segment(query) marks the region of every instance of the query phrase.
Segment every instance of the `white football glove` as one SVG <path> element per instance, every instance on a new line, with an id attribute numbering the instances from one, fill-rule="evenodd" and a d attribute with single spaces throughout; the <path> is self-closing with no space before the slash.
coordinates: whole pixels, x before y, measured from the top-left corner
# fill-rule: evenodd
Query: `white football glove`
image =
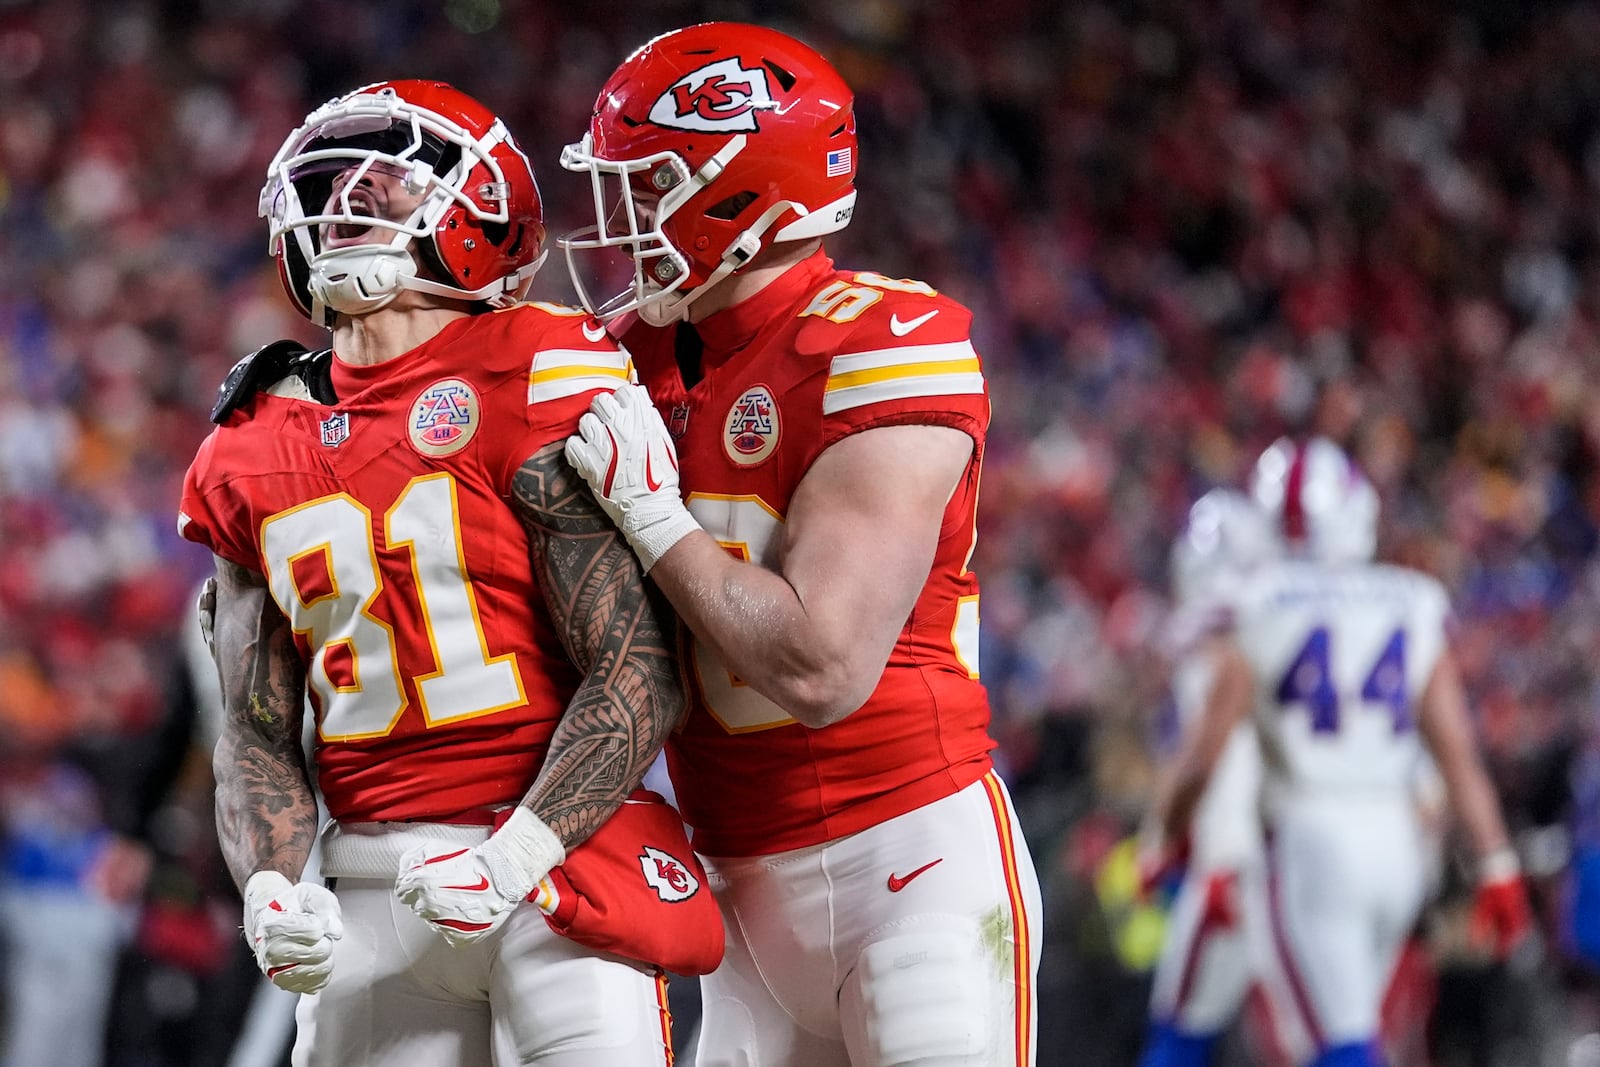
<path id="1" fill-rule="evenodd" d="M 680 496 L 678 462 L 671 436 L 643 385 L 626 384 L 611 394 L 598 394 L 579 424 L 579 433 L 567 438 L 566 457 L 591 488 L 600 504 L 626 537 L 647 572 L 680 539 L 699 527 L 684 505 Z"/>
<path id="2" fill-rule="evenodd" d="M 540 879 L 565 859 L 565 850 L 558 836 L 532 812 L 519 806 L 504 825 L 481 845 L 471 848 L 435 844 L 415 846 L 402 859 L 395 895 L 454 946 L 470 945 L 491 935 L 528 896 Z"/>
<path id="3" fill-rule="evenodd" d="M 244 931 L 262 973 L 278 987 L 294 993 L 317 993 L 328 983 L 333 967 L 333 942 L 343 935 L 340 903 L 332 892 L 313 882 L 293 883 L 277 871 L 261 870 L 251 876 L 244 891 Z"/>

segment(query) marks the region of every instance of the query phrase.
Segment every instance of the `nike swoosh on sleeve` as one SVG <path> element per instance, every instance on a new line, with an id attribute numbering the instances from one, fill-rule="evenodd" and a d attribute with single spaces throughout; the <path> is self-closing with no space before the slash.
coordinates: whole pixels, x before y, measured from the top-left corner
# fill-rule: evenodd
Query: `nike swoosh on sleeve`
<path id="1" fill-rule="evenodd" d="M 935 309 L 910 320 L 901 320 L 897 313 L 891 315 L 889 326 L 891 333 L 897 336 L 905 336 L 939 314 L 939 309 Z"/>

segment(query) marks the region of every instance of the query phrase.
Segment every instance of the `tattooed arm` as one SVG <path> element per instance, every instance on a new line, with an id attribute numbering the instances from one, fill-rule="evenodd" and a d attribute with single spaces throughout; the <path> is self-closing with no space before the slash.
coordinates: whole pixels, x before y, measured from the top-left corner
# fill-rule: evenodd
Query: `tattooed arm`
<path id="1" fill-rule="evenodd" d="M 293 643 L 290 625 L 270 596 L 263 577 L 218 556 L 214 624 L 214 651 L 223 688 L 224 724 L 213 757 L 216 817 L 223 854 L 234 880 L 241 890 L 254 872 L 271 869 L 291 880 L 299 878 L 310 852 L 317 825 L 317 809 L 301 743 L 304 696 L 304 668 Z"/>
<path id="2" fill-rule="evenodd" d="M 550 827 L 568 849 L 581 842 L 615 812 L 640 781 L 684 713 L 686 704 L 669 636 L 672 617 L 663 600 L 653 599 L 635 554 L 563 455 L 564 443 L 554 444 L 529 457 L 514 477 L 512 507 L 528 533 L 533 571 L 569 656 L 584 676 L 553 736 L 545 764 L 522 803 Z"/>
<path id="3" fill-rule="evenodd" d="M 492 935 L 553 867 L 614 814 L 637 786 L 686 707 L 664 623 L 671 617 L 649 599 L 637 558 L 566 461 L 563 442 L 544 448 L 525 462 L 514 476 L 512 507 L 528 533 L 533 573 L 566 651 L 584 676 L 555 730 L 542 768 L 519 805 L 483 845 L 431 855 L 428 844 L 419 844 L 402 858 L 396 889 L 397 896 L 451 944 L 470 944 Z"/>

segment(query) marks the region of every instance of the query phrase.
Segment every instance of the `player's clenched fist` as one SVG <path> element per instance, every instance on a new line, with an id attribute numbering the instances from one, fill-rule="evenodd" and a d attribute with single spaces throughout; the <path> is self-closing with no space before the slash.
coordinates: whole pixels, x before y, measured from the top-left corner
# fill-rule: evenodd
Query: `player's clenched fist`
<path id="1" fill-rule="evenodd" d="M 340 904 L 334 894 L 319 884 L 307 882 L 293 883 L 277 871 L 263 870 L 251 875 L 244 892 L 244 932 L 262 972 L 277 986 L 294 993 L 316 993 L 326 985 L 333 971 L 332 942 L 343 934 Z"/>
<path id="2" fill-rule="evenodd" d="M 598 394 L 579 423 L 579 433 L 567 438 L 566 457 L 591 488 L 600 504 L 625 535 L 647 572 L 679 540 L 698 526 L 683 504 L 680 493 L 677 455 L 670 435 L 644 386 L 628 383 L 611 394 Z"/>
<path id="3" fill-rule="evenodd" d="M 395 890 L 397 897 L 453 945 L 460 946 L 484 939 L 501 926 L 515 908 L 526 899 L 540 879 L 565 858 L 565 849 L 556 834 L 530 811 L 520 806 L 500 829 L 481 845 L 471 848 L 443 845 L 418 845 L 403 856 Z"/>

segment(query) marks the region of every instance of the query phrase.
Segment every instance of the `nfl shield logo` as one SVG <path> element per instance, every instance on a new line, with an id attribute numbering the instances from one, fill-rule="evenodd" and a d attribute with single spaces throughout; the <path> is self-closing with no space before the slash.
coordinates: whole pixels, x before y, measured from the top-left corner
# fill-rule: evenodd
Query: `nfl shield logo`
<path id="1" fill-rule="evenodd" d="M 690 409 L 688 403 L 678 403 L 672 408 L 668 422 L 669 433 L 675 440 L 681 438 L 686 432 Z"/>
<path id="2" fill-rule="evenodd" d="M 349 437 L 349 417 L 347 413 L 340 412 L 332 415 L 320 423 L 321 444 L 326 447 L 337 447 Z"/>

